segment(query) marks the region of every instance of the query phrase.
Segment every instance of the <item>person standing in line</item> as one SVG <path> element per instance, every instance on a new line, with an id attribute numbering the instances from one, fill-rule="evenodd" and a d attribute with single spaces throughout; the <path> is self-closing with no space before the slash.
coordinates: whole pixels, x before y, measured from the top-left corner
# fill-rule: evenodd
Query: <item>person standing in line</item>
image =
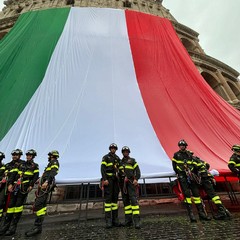
<path id="1" fill-rule="evenodd" d="M 5 205 L 6 195 L 6 180 L 5 173 L 6 167 L 2 162 L 2 160 L 5 158 L 5 154 L 2 152 L 0 152 L 0 224 L 3 216 L 3 209 Z"/>
<path id="2" fill-rule="evenodd" d="M 106 224 L 106 228 L 112 228 L 113 226 L 118 227 L 122 225 L 119 223 L 118 214 L 118 200 L 119 192 L 118 175 L 120 159 L 116 154 L 116 152 L 118 149 L 117 145 L 115 143 L 111 143 L 109 147 L 109 153 L 104 156 L 103 156 L 101 164 L 101 171 L 102 179 L 101 179 L 104 190 L 105 204 L 104 203 L 105 216 Z"/>
<path id="3" fill-rule="evenodd" d="M 59 169 L 59 162 L 58 160 L 59 156 L 59 152 L 56 150 L 54 150 L 48 153 L 48 164 L 46 167 L 42 176 L 39 180 L 39 185 L 38 189 L 36 193 L 35 203 L 34 204 L 33 209 L 36 214 L 36 216 L 33 228 L 25 232 L 25 236 L 30 237 L 39 234 L 42 232 L 42 225 L 47 209 L 47 202 L 50 192 L 54 190 L 55 184 L 55 177 L 58 173 Z"/>
<path id="4" fill-rule="evenodd" d="M 202 201 L 199 194 L 198 193 L 198 187 L 196 182 L 194 178 L 192 178 L 192 174 L 193 166 L 191 166 L 192 162 L 192 156 L 187 149 L 188 143 L 183 139 L 178 142 L 179 151 L 175 152 L 173 157 L 172 159 L 172 163 L 173 169 L 176 173 L 185 199 L 184 199 L 190 220 L 191 222 L 195 222 L 197 221 L 193 213 L 192 208 L 192 200 L 191 198 L 193 193 L 193 196 L 194 202 L 197 208 L 200 220 L 204 220 L 207 221 L 211 220 L 211 218 L 207 216 L 204 210 L 203 206 Z"/>
<path id="5" fill-rule="evenodd" d="M 120 163 L 119 172 L 119 177 L 120 185 L 124 207 L 125 215 L 125 226 L 130 226 L 134 224 L 134 225 L 136 229 L 140 229 L 140 211 L 137 196 L 138 181 L 141 176 L 140 168 L 139 168 L 138 164 L 135 159 L 129 156 L 130 152 L 130 148 L 126 146 L 125 145 L 122 149 L 122 151 L 123 157 Z"/>

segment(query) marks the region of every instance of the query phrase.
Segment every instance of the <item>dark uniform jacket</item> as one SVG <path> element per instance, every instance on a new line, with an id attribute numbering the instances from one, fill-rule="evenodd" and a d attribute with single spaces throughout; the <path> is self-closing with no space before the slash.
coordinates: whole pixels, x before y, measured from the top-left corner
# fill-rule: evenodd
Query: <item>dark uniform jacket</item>
<path id="1" fill-rule="evenodd" d="M 133 181 L 134 179 L 138 180 L 141 176 L 140 168 L 139 168 L 138 164 L 134 158 L 128 157 L 123 157 L 120 163 L 119 172 L 120 179 L 124 179 L 126 176 L 129 180 Z"/>
<path id="2" fill-rule="evenodd" d="M 117 155 L 110 152 L 107 155 L 103 156 L 101 164 L 101 172 L 102 178 L 104 181 L 107 180 L 107 179 L 115 176 L 116 177 L 118 173 L 119 163 L 120 165 L 120 159 Z"/>
<path id="3" fill-rule="evenodd" d="M 55 160 L 49 160 L 48 164 L 44 171 L 42 178 L 42 184 L 44 181 L 48 181 L 50 185 L 51 184 L 55 178 L 55 177 L 58 173 L 59 169 L 59 163 L 57 159 L 53 159 Z"/>
<path id="4" fill-rule="evenodd" d="M 239 175 L 240 175 L 240 156 L 234 153 L 230 158 L 229 163 L 228 161 L 228 166 L 231 171 Z"/>
<path id="5" fill-rule="evenodd" d="M 2 163 L 0 163 L 0 183 L 5 176 L 5 172 L 6 168 L 4 164 Z"/>
<path id="6" fill-rule="evenodd" d="M 38 180 L 39 176 L 39 168 L 38 164 L 31 160 L 32 161 L 26 161 L 20 165 L 19 171 L 18 174 L 17 178 L 21 178 L 21 183 L 29 186 L 33 187 L 36 181 Z"/>
<path id="7" fill-rule="evenodd" d="M 178 152 L 174 153 L 174 155 L 172 159 L 172 163 L 173 169 L 177 174 L 184 174 L 186 169 L 191 165 L 192 161 L 192 157 L 190 153 L 186 150 L 187 151 L 183 151 L 179 150 Z"/>
<path id="8" fill-rule="evenodd" d="M 208 170 L 208 169 L 210 166 L 208 163 L 202 160 L 198 157 L 197 156 L 193 156 L 192 159 L 192 165 L 194 169 L 193 172 L 198 175 L 205 178 L 209 177 L 211 175 Z"/>
<path id="9" fill-rule="evenodd" d="M 8 185 L 13 184 L 11 185 L 15 184 L 18 178 L 18 175 L 21 165 L 24 164 L 25 161 L 24 161 L 20 159 L 16 161 L 14 160 L 13 160 L 10 162 L 6 164 L 6 171 L 5 171 L 7 175 L 8 179 Z"/>

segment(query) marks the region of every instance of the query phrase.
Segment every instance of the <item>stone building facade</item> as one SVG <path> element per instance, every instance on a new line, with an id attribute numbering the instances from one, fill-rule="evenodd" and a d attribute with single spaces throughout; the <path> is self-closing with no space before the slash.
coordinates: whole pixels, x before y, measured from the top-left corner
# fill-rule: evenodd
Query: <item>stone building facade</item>
<path id="1" fill-rule="evenodd" d="M 240 109 L 240 83 L 238 80 L 239 73 L 229 66 L 206 54 L 200 46 L 197 32 L 178 22 L 162 4 L 163 0 L 6 0 L 4 2 L 5 6 L 0 13 L 0 39 L 2 39 L 13 26 L 20 14 L 28 11 L 32 11 L 41 9 L 56 8 L 69 7 L 73 6 L 80 7 L 102 7 L 106 8 L 129 9 L 167 18 L 171 21 L 178 35 L 200 73 L 208 84 L 212 87 L 212 89 L 220 95 L 224 99 L 238 109 Z"/>

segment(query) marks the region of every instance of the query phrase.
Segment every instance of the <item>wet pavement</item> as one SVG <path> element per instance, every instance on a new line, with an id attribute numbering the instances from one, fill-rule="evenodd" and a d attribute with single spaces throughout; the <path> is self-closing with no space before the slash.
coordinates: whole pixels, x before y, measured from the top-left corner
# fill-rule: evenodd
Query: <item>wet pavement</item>
<path id="1" fill-rule="evenodd" d="M 18 227 L 18 232 L 12 237 L 1 236 L 0 239 L 40 239 L 62 240 L 66 239 L 73 240 L 77 239 L 92 240 L 146 240 L 159 239 L 178 240 L 182 239 L 215 240 L 236 240 L 240 239 L 240 213 L 238 212 L 233 213 L 233 217 L 231 220 L 219 221 L 214 220 L 206 222 L 199 221 L 196 223 L 190 223 L 185 212 L 182 211 L 166 215 L 156 213 L 153 206 L 153 211 L 143 215 L 141 220 L 142 226 L 140 230 L 130 227 L 127 228 L 123 227 L 109 229 L 105 229 L 105 226 L 103 217 L 89 220 L 87 221 L 78 221 L 78 213 L 63 215 L 47 216 L 42 234 L 31 238 L 27 238 L 24 236 L 24 232 L 31 227 L 34 220 L 32 216 L 24 216 Z M 123 221 L 123 217 L 119 218 Z"/>

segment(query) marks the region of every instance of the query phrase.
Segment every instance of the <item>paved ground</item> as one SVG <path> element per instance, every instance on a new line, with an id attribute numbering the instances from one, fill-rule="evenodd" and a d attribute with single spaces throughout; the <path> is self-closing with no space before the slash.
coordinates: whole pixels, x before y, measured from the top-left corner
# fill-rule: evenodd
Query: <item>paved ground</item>
<path id="1" fill-rule="evenodd" d="M 232 220 L 218 221 L 213 220 L 209 222 L 204 222 L 190 223 L 185 213 L 185 209 L 179 208 L 179 211 L 174 211 L 168 207 L 164 210 L 170 214 L 163 213 L 163 211 L 159 214 L 157 206 L 142 207 L 143 214 L 142 219 L 142 227 L 139 231 L 132 228 L 120 228 L 104 229 L 104 222 L 101 212 L 93 211 L 102 218 L 94 218 L 94 214 L 90 212 L 89 217 L 92 214 L 93 219 L 86 221 L 77 221 L 78 217 L 78 213 L 61 215 L 47 216 L 44 225 L 44 230 L 41 235 L 31 238 L 25 238 L 24 234 L 25 230 L 32 226 L 33 220 L 32 216 L 24 217 L 21 221 L 18 227 L 18 233 L 13 237 L 0 237 L 0 239 L 40 239 L 62 240 L 67 239 L 72 240 L 76 239 L 93 240 L 146 240 L 160 239 L 177 240 L 183 239 L 214 240 L 236 240 L 240 239 L 240 212 L 234 212 Z M 81 216 L 85 218 L 85 213 Z M 121 215 L 121 220 L 123 220 Z"/>

